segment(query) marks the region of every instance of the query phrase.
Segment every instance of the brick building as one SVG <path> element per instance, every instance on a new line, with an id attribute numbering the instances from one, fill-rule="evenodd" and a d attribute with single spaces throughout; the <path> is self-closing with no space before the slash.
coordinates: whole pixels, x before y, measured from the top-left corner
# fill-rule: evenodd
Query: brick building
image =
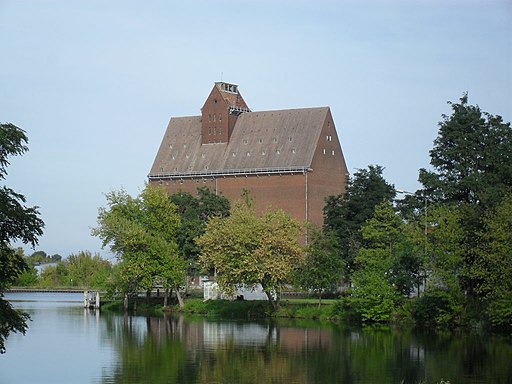
<path id="1" fill-rule="evenodd" d="M 329 107 L 308 108 L 252 112 L 239 92 L 237 85 L 217 81 L 202 108 L 200 116 L 195 116 L 171 118 L 148 177 L 151 184 L 164 185 L 170 194 L 181 190 L 195 194 L 199 186 L 207 186 L 212 190 L 228 198 L 232 203 L 240 199 L 245 188 L 256 201 L 256 206 L 261 212 L 266 207 L 282 208 L 296 218 L 322 225 L 325 200 L 327 196 L 340 194 L 344 191 L 348 172 L 331 113 Z"/>

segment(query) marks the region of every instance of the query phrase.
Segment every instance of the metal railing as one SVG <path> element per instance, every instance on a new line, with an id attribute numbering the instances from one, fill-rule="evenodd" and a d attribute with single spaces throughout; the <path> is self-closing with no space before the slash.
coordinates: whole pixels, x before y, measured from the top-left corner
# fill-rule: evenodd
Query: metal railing
<path id="1" fill-rule="evenodd" d="M 149 180 L 181 179 L 188 178 L 210 178 L 230 176 L 268 175 L 273 174 L 288 174 L 305 173 L 313 170 L 311 168 L 300 166 L 295 167 L 284 167 L 262 168 L 236 169 L 210 170 L 196 171 L 182 172 L 156 173 L 147 175 Z"/>

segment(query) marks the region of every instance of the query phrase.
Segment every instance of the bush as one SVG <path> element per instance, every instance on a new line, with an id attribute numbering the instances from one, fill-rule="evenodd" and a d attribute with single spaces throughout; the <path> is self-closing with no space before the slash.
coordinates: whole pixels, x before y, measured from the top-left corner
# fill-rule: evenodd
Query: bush
<path id="1" fill-rule="evenodd" d="M 435 287 L 426 290 L 423 296 L 412 300 L 412 315 L 418 326 L 454 326 L 460 324 L 460 318 L 462 310 L 462 304 L 459 298 L 455 297 L 445 290 L 439 287 Z"/>

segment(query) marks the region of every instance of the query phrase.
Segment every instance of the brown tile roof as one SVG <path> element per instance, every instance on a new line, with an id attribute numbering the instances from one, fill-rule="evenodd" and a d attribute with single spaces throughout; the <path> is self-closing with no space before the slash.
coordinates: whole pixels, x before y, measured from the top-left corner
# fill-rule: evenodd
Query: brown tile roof
<path id="1" fill-rule="evenodd" d="M 271 170 L 287 168 L 297 169 L 310 167 L 318 140 L 329 109 L 328 107 L 310 108 L 242 113 L 238 118 L 229 143 L 217 143 L 201 145 L 201 116 L 173 118 L 170 121 L 150 173 L 149 178 L 198 175 L 227 172 L 229 173 Z"/>

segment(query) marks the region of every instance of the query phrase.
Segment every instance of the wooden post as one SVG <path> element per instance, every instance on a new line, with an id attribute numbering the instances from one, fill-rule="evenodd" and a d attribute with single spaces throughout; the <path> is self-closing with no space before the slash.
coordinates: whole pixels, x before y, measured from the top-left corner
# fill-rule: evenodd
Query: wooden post
<path id="1" fill-rule="evenodd" d="M 84 290 L 84 308 L 88 308 L 89 307 L 88 296 L 88 291 L 86 290 Z"/>
<path id="2" fill-rule="evenodd" d="M 96 293 L 95 308 L 98 309 L 100 308 L 100 295 L 98 290 Z"/>

